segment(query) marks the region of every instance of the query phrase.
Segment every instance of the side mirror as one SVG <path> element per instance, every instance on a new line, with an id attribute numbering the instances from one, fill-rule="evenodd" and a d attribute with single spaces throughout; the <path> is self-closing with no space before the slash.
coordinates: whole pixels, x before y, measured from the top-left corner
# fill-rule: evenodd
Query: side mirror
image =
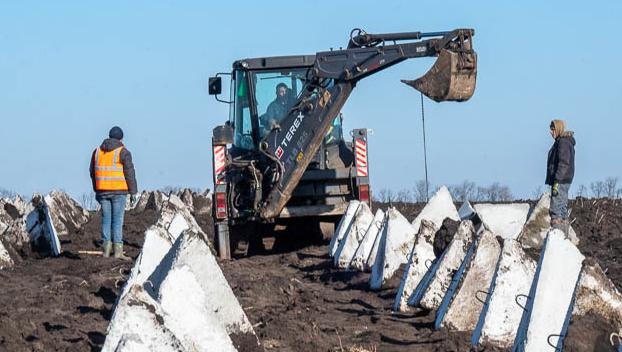
<path id="1" fill-rule="evenodd" d="M 208 83 L 208 87 L 209 95 L 217 95 L 221 94 L 222 88 L 222 82 L 221 77 L 215 76 L 217 77 L 209 77 Z"/>

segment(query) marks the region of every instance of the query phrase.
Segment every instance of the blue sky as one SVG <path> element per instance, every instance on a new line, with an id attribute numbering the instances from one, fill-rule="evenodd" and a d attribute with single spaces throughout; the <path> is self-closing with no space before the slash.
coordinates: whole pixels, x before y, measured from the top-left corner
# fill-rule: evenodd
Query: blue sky
<path id="1" fill-rule="evenodd" d="M 432 184 L 453 184 L 468 179 L 482 185 L 498 181 L 511 187 L 516 196 L 529 196 L 543 183 L 547 150 L 551 144 L 547 123 L 553 118 L 565 118 L 577 137 L 576 185 L 615 176 L 622 177 L 619 106 L 622 96 L 619 61 L 622 54 L 618 32 L 622 1 L 569 1 L 475 2 L 453 1 L 370 1 L 238 2 L 174 1 L 41 2 L 0 2 L 0 186 L 24 194 L 60 187 L 75 195 L 90 191 L 88 168 L 90 154 L 114 124 L 125 130 L 125 143 L 134 156 L 140 190 L 168 186 L 211 187 L 211 129 L 228 118 L 228 108 L 206 94 L 207 76 L 230 69 L 233 60 L 248 57 L 312 53 L 346 45 L 351 28 L 360 27 L 370 32 L 441 31 L 465 26 L 476 29 L 475 47 L 480 57 L 476 94 L 466 104 L 425 102 L 429 173 Z M 397 190 L 412 187 L 423 175 L 423 162 L 419 94 L 398 80 L 418 77 L 431 66 L 433 59 L 410 60 L 360 81 L 343 110 L 346 128 L 365 127 L 375 130 L 369 141 L 372 187 Z"/>

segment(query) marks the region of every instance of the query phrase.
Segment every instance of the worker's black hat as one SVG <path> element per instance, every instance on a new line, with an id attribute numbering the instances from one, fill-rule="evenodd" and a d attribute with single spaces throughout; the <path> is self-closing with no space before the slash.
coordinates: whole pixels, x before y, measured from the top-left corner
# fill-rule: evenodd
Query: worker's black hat
<path id="1" fill-rule="evenodd" d="M 120 127 L 116 126 L 115 126 L 111 128 L 109 132 L 109 138 L 118 139 L 116 140 L 121 140 L 123 137 L 124 136 L 123 131 Z"/>

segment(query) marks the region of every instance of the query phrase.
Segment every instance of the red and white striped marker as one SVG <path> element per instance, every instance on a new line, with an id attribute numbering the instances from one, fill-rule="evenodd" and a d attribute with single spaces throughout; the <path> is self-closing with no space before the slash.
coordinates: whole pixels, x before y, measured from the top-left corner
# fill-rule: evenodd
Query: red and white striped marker
<path id="1" fill-rule="evenodd" d="M 366 141 L 357 138 L 355 141 L 355 152 L 356 158 L 357 176 L 362 177 L 368 176 L 367 159 L 367 150 Z"/>
<path id="2" fill-rule="evenodd" d="M 214 159 L 214 164 L 215 184 L 225 184 L 224 179 L 219 176 L 224 172 L 225 166 L 225 146 L 221 145 L 217 145 L 213 147 Z"/>

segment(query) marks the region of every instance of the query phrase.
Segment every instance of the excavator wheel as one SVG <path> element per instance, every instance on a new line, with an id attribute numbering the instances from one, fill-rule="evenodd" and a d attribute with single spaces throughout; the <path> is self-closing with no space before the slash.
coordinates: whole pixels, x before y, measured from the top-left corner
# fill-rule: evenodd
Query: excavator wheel
<path id="1" fill-rule="evenodd" d="M 230 230 L 228 225 L 224 223 L 214 224 L 214 246 L 219 258 L 223 260 L 227 260 L 231 259 L 230 238 Z"/>
<path id="2" fill-rule="evenodd" d="M 265 250 L 265 246 L 263 240 L 263 235 L 265 230 L 261 225 L 253 223 L 248 223 L 240 225 L 233 225 L 227 226 L 228 232 L 220 231 L 216 226 L 215 246 L 221 259 L 240 258 L 255 254 L 262 254 Z"/>

